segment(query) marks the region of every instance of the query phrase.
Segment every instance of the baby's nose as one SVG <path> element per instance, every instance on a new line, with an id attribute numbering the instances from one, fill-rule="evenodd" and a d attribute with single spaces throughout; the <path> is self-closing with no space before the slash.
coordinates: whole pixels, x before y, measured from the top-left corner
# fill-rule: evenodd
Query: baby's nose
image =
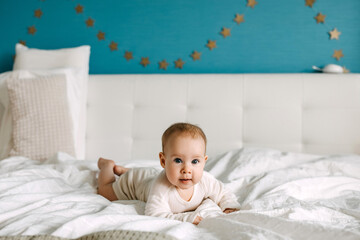
<path id="1" fill-rule="evenodd" d="M 181 174 L 191 174 L 191 169 L 189 168 L 185 168 L 184 169 L 183 168 L 181 172 L 183 173 Z"/>

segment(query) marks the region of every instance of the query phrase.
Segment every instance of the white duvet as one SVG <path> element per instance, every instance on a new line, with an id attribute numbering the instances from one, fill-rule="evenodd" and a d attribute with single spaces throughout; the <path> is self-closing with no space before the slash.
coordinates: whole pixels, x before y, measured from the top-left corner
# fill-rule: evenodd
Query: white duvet
<path id="1" fill-rule="evenodd" d="M 197 226 L 189 223 L 166 219 L 144 216 L 144 203 L 139 201 L 121 201 L 111 202 L 96 194 L 96 177 L 97 171 L 96 162 L 78 161 L 61 153 L 44 164 L 22 157 L 14 157 L 0 161 L 0 235 L 24 235 L 47 234 L 69 238 L 75 238 L 94 232 L 118 229 L 144 231 L 161 232 L 179 239 L 360 239 L 360 156 L 354 155 L 325 157 L 312 155 L 289 153 L 268 149 L 245 148 L 229 152 L 221 156 L 207 160 L 206 170 L 222 181 L 235 192 L 242 207 L 240 211 L 226 215 L 222 213 L 210 202 L 205 204 L 199 210 L 201 215 L 207 217 Z M 159 167 L 158 160 L 140 160 L 125 164 L 129 167 L 138 166 Z"/>

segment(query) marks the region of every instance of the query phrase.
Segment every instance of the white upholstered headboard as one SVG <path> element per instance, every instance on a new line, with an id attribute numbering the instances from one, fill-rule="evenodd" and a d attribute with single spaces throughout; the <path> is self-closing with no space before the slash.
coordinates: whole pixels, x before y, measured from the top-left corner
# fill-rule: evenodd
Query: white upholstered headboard
<path id="1" fill-rule="evenodd" d="M 326 154 L 339 153 L 360 153 L 360 74 L 193 74 L 161 75 L 154 74 L 150 75 L 90 75 L 88 97 L 86 159 L 96 160 L 100 156 L 120 160 L 143 159 L 157 159 L 161 146 L 161 134 L 172 123 L 182 121 L 191 122 L 202 127 L 208 138 L 208 155 L 212 156 L 232 149 L 246 146 L 267 147 L 288 151 Z"/>

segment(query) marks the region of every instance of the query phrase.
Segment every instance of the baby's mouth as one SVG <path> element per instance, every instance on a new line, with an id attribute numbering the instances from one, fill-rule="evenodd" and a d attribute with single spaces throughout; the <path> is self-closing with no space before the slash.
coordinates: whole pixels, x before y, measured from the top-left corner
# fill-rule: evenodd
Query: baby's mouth
<path id="1" fill-rule="evenodd" d="M 191 182 L 192 179 L 181 179 L 179 180 L 183 183 L 186 183 Z"/>

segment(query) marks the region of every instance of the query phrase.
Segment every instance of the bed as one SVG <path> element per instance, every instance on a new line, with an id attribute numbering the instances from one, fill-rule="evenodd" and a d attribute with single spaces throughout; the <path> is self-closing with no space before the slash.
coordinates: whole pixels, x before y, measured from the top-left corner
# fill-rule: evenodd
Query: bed
<path id="1" fill-rule="evenodd" d="M 3 143 L 0 164 L 0 239 L 202 239 L 360 239 L 360 74 L 172 74 L 128 75 L 124 74 L 79 76 L 85 79 L 72 89 L 64 87 L 68 94 L 64 97 L 82 103 L 78 106 L 69 106 L 69 127 L 72 148 L 49 155 L 35 155 L 39 152 L 23 151 L 29 156 L 22 156 L 23 135 L 19 136 L 24 123 L 23 115 L 12 116 L 11 131 L 3 129 L 9 122 L 8 111 L 17 106 L 19 82 L 7 84 L 10 102 L 5 102 L 5 94 L 1 80 L 13 76 L 28 79 L 24 85 L 39 78 L 41 83 L 71 81 L 69 70 L 32 70 L 19 66 L 25 62 L 15 62 L 13 73 L 4 73 L 0 79 L 0 100 L 1 138 L 12 133 L 13 145 L 18 144 L 19 148 L 10 150 L 4 147 L 4 139 L 0 139 Z M 137 200 L 111 202 L 96 194 L 97 162 L 98 157 L 110 158 L 127 167 L 149 167 L 160 168 L 158 154 L 161 150 L 161 134 L 170 124 L 182 121 L 191 122 L 203 128 L 208 138 L 207 153 L 209 157 L 205 169 L 221 181 L 235 193 L 242 210 L 225 215 L 213 204 L 204 204 L 198 211 L 204 218 L 197 226 L 190 223 L 143 215 L 145 203 Z M 49 72 L 60 71 L 62 77 L 47 77 Z M 63 131 L 54 131 L 54 136 L 64 135 L 64 139 L 69 139 Z M 70 96 L 75 87 L 86 91 Z M 75 119 L 83 124 L 72 125 Z M 68 118 L 61 118 L 62 125 Z M 50 146 L 53 142 L 49 141 L 44 144 Z M 56 89 L 62 89 L 60 84 Z"/>

